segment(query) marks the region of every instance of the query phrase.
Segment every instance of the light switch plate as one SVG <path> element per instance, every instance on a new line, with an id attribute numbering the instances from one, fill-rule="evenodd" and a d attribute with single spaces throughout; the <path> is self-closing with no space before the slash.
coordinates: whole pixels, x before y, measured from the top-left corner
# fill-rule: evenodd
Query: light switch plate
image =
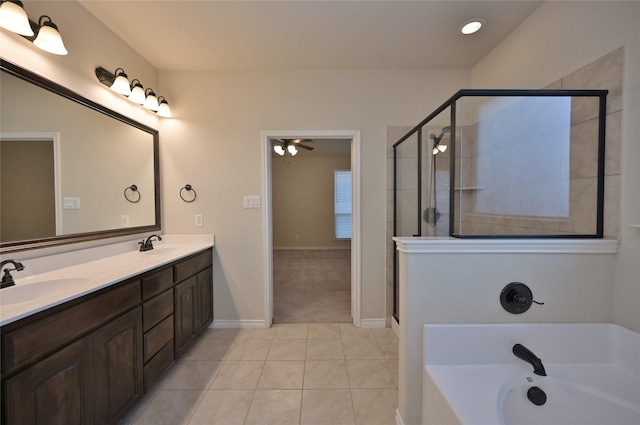
<path id="1" fill-rule="evenodd" d="M 201 214 L 196 214 L 195 217 L 195 227 L 203 227 L 203 215 Z"/>
<path id="2" fill-rule="evenodd" d="M 66 209 L 76 209 L 76 210 L 80 209 L 80 198 L 78 197 L 64 197 L 63 200 L 63 208 Z"/>
<path id="3" fill-rule="evenodd" d="M 245 209 L 250 208 L 260 208 L 260 196 L 244 196 L 244 207 Z"/>

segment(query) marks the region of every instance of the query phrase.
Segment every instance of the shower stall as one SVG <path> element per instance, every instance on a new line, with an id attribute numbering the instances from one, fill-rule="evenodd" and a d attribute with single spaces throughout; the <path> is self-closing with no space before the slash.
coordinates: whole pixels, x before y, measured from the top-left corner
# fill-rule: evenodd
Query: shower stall
<path id="1" fill-rule="evenodd" d="M 460 90 L 393 145 L 393 235 L 405 237 L 505 238 L 603 238 L 606 90 Z M 394 248 L 394 318 L 398 319 L 397 252 Z"/>

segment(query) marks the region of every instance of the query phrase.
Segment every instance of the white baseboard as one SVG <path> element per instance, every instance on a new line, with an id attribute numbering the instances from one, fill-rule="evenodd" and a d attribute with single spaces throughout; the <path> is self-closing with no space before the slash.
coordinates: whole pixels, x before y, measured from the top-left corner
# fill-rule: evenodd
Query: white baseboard
<path id="1" fill-rule="evenodd" d="M 399 412 L 399 409 L 396 409 L 396 413 L 395 418 L 396 425 L 404 425 L 402 418 Z"/>
<path id="2" fill-rule="evenodd" d="M 399 332 L 400 332 L 399 328 L 399 324 L 393 316 L 391 318 L 391 327 L 394 332 L 399 339 Z"/>
<path id="3" fill-rule="evenodd" d="M 265 326 L 264 320 L 214 320 L 214 322 L 208 327 L 213 328 L 266 328 L 270 326 Z"/>
<path id="4" fill-rule="evenodd" d="M 386 327 L 386 319 L 361 319 L 360 322 L 360 327 L 363 328 L 382 328 Z"/>
<path id="5" fill-rule="evenodd" d="M 283 246 L 273 247 L 274 250 L 349 250 L 352 248 L 348 247 L 344 247 L 336 246 L 338 247 L 328 246 L 308 246 L 304 247 L 296 246 L 289 247 Z"/>

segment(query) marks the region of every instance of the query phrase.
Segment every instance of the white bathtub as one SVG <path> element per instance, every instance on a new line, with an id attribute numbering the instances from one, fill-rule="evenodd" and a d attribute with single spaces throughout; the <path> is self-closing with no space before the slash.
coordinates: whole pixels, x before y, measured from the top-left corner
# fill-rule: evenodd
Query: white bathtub
<path id="1" fill-rule="evenodd" d="M 424 355 L 422 425 L 442 424 L 481 425 L 541 425 L 640 425 L 640 334 L 615 325 L 605 324 L 494 324 L 488 325 L 424 325 Z M 532 366 L 513 355 L 511 349 L 516 342 L 523 344 L 541 358 L 547 373 L 546 377 L 534 375 Z M 527 397 L 527 391 L 535 385 L 546 393 L 547 401 L 543 406 L 534 405 Z"/>

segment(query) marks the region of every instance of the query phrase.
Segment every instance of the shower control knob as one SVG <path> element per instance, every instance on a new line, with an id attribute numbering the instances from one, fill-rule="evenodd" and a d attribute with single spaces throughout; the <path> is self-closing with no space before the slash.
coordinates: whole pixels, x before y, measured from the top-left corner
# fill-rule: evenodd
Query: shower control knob
<path id="1" fill-rule="evenodd" d="M 545 304 L 534 300 L 532 293 L 528 286 L 519 282 L 512 282 L 504 287 L 500 295 L 500 301 L 503 308 L 507 311 L 513 314 L 520 314 L 525 312 L 530 308 L 533 303 L 540 305 Z"/>

